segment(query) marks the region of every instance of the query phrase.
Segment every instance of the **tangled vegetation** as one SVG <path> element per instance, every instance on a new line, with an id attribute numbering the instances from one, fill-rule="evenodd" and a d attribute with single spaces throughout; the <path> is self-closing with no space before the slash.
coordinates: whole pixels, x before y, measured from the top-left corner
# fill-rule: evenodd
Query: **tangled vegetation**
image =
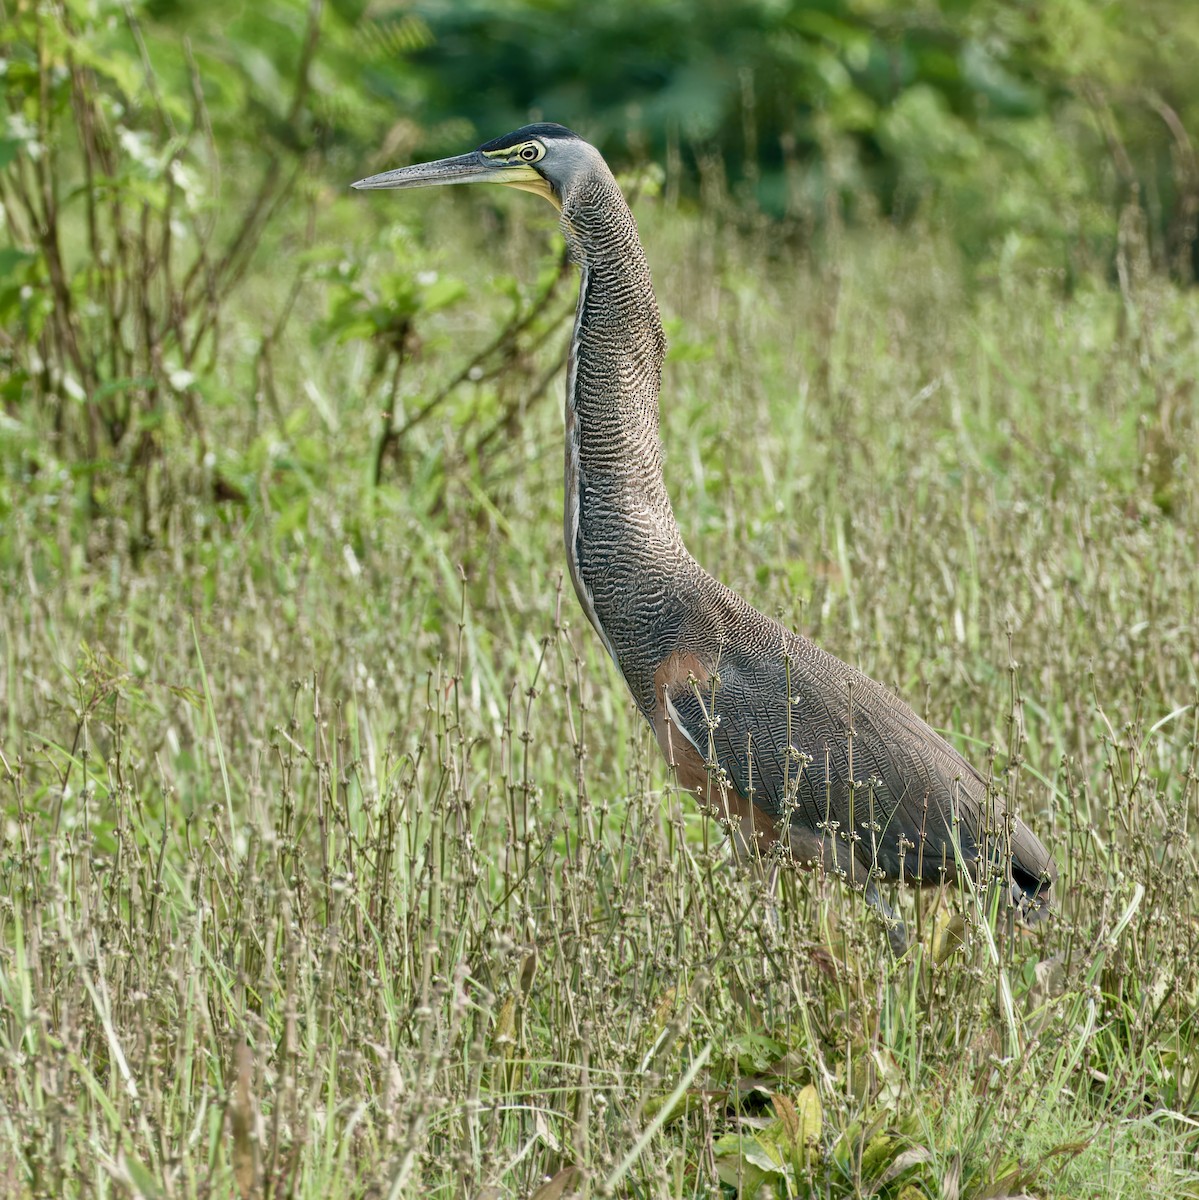
<path id="1" fill-rule="evenodd" d="M 311 142 L 313 79 L 343 52 L 318 3 L 300 11 L 285 131 L 256 158 L 225 135 L 205 72 L 150 74 L 156 44 L 132 13 L 17 6 L 3 30 L 9 122 L 0 150 L 0 894 L 0 1192 L 17 1197 L 786 1196 L 907 1200 L 1199 1195 L 1199 707 L 1199 461 L 1196 457 L 1199 301 L 1155 253 L 1153 218 L 1131 201 L 1111 217 L 1111 260 L 967 255 L 935 215 L 779 227 L 722 192 L 692 209 L 650 172 L 627 176 L 671 339 L 662 410 L 668 482 L 690 549 L 729 585 L 899 691 L 995 779 L 1054 852 L 1063 878 L 1059 916 L 1014 937 L 966 895 L 898 896 L 920 943 L 895 963 L 878 917 L 835 881 L 780 873 L 773 886 L 731 867 L 720 831 L 677 789 L 562 578 L 560 393 L 574 287 L 550 213 L 522 195 L 343 196 L 368 165 Z"/>

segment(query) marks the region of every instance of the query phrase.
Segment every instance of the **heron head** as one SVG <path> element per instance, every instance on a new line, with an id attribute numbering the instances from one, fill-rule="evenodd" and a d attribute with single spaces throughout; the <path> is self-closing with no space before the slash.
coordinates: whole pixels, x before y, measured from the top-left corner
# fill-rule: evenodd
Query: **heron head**
<path id="1" fill-rule="evenodd" d="M 551 123 L 538 123 L 526 126 L 488 142 L 466 154 L 389 171 L 352 183 L 355 189 L 408 188 L 460 183 L 499 183 L 541 195 L 560 209 L 563 196 L 580 176 L 603 165 L 598 152 L 566 127 Z"/>

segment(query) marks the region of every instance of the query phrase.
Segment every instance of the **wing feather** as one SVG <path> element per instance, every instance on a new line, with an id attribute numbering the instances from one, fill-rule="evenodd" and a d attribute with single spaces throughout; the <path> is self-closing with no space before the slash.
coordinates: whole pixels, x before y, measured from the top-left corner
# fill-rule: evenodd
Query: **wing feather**
<path id="1" fill-rule="evenodd" d="M 953 877 L 956 839 L 962 858 L 973 868 L 989 839 L 1011 825 L 1015 875 L 1023 890 L 1056 873 L 1038 840 L 1022 824 L 1005 822 L 1003 808 L 974 767 L 902 701 L 868 677 L 805 640 L 788 634 L 777 655 L 753 654 L 733 646 L 723 652 L 708 684 L 675 685 L 667 696 L 671 720 L 709 762 L 714 758 L 740 792 L 777 820 L 787 815 L 793 831 L 830 833 L 834 822 L 842 859 L 849 844 L 859 862 L 876 861 L 886 874 L 936 883 L 946 868 Z"/>

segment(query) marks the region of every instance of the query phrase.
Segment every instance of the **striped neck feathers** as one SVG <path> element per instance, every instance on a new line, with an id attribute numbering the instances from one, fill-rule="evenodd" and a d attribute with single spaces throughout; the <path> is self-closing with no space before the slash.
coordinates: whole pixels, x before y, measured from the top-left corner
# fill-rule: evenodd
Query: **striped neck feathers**
<path id="1" fill-rule="evenodd" d="M 609 504 L 649 506 L 674 523 L 663 481 L 658 402 L 666 344 L 648 266 L 633 217 L 611 173 L 599 159 L 601 169 L 589 173 L 562 197 L 562 226 L 572 257 L 581 268 L 580 293 L 571 345 L 566 402 L 568 435 L 574 434 L 574 450 L 581 473 L 574 481 L 580 486 L 602 490 Z"/>
<path id="2" fill-rule="evenodd" d="M 682 544 L 664 482 L 658 403 L 666 344 L 647 263 L 632 215 L 611 173 L 601 161 L 562 197 L 562 226 L 572 257 L 581 269 L 580 291 L 570 351 L 566 401 L 565 538 L 571 578 L 584 609 L 619 666 L 616 642 L 623 642 L 621 599 L 642 588 L 647 568 L 680 556 Z"/>

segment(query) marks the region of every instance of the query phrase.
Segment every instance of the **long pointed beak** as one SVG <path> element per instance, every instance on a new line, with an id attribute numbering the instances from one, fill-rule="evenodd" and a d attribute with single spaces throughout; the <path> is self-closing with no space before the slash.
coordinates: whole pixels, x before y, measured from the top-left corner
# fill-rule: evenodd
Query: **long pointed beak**
<path id="1" fill-rule="evenodd" d="M 484 182 L 516 185 L 538 183 L 542 178 L 530 167 L 493 162 L 476 150 L 466 154 L 389 171 L 354 182 L 351 186 L 359 190 L 412 188 L 453 184 Z"/>

